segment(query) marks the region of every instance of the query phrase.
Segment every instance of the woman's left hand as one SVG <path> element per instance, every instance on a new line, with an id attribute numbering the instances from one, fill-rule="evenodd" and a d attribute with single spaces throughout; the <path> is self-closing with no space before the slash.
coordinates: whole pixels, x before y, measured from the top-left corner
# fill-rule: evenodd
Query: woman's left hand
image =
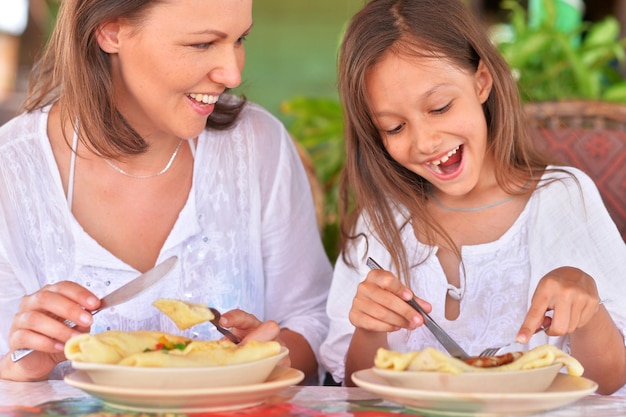
<path id="1" fill-rule="evenodd" d="M 553 311 L 552 321 L 546 332 L 552 336 L 559 336 L 571 333 L 587 324 L 598 310 L 600 301 L 595 282 L 593 278 L 579 269 L 572 267 L 560 267 L 546 274 L 539 282 L 533 296 L 529 310 L 517 336 L 517 341 L 523 343 L 527 342 L 535 331 L 542 326 L 546 311 Z"/>

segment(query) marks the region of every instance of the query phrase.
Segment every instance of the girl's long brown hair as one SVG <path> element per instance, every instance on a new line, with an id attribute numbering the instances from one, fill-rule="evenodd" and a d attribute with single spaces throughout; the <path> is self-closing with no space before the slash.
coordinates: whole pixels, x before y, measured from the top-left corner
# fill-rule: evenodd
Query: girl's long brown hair
<path id="1" fill-rule="evenodd" d="M 162 2 L 162 0 L 62 0 L 55 28 L 47 45 L 31 73 L 25 108 L 28 112 L 58 101 L 61 111 L 61 120 L 65 122 L 80 120 L 79 140 L 89 149 L 107 158 L 113 158 L 123 155 L 141 154 L 149 146 L 125 120 L 118 110 L 114 98 L 114 91 L 108 54 L 102 51 L 97 42 L 97 31 L 102 24 L 120 17 L 124 17 L 139 24 L 148 9 Z M 208 118 L 207 128 L 227 129 L 234 123 L 245 103 L 245 99 L 227 102 L 218 102 L 212 115 Z"/>
<path id="2" fill-rule="evenodd" d="M 346 257 L 348 246 L 359 236 L 355 228 L 359 217 L 363 215 L 392 258 L 395 268 L 406 281 L 409 269 L 408 257 L 401 238 L 402 227 L 409 221 L 431 243 L 442 239 L 460 256 L 449 236 L 434 220 L 426 208 L 428 197 L 426 180 L 395 162 L 386 151 L 381 137 L 373 121 L 365 87 L 365 76 L 386 51 L 409 57 L 438 57 L 447 60 L 459 68 L 473 74 L 481 61 L 493 77 L 493 88 L 483 107 L 488 127 L 488 148 L 495 155 L 497 183 L 506 191 L 512 193 L 520 192 L 511 186 L 514 180 L 528 181 L 545 168 L 549 161 L 536 151 L 525 128 L 524 115 L 516 83 L 507 64 L 490 41 L 481 23 L 462 2 L 455 0 L 371 0 L 354 16 L 346 30 L 339 52 L 338 72 L 340 97 L 344 111 L 345 137 L 347 156 L 340 186 L 340 209 L 343 257 L 346 262 L 353 265 L 355 261 Z M 398 224 L 396 215 L 403 212 L 404 223 Z"/>

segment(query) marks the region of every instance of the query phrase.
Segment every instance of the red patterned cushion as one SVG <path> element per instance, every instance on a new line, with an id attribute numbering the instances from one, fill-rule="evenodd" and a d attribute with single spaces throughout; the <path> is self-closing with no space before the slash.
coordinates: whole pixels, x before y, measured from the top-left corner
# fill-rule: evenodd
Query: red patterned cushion
<path id="1" fill-rule="evenodd" d="M 607 208 L 626 242 L 626 131 L 620 130 L 605 130 L 589 128 L 537 128 L 535 136 L 538 147 L 543 150 L 550 153 L 557 162 L 576 167 L 587 173 L 595 182 L 598 187 Z"/>

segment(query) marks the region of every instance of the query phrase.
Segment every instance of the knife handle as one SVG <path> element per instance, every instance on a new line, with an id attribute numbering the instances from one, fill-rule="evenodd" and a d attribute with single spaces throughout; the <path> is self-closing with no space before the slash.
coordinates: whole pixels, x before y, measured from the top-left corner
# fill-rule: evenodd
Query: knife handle
<path id="1" fill-rule="evenodd" d="M 16 362 L 20 360 L 34 351 L 33 349 L 29 349 L 23 348 L 13 351 L 11 354 L 11 358 L 13 362 Z"/>
<path id="2" fill-rule="evenodd" d="M 22 349 L 18 349 L 12 352 L 11 355 L 11 359 L 13 362 L 17 362 L 23 358 L 30 354 L 34 351 L 33 349 L 23 348 Z M 77 326 L 75 323 L 71 321 L 66 319 L 65 321 L 64 319 L 64 324 L 72 328 Z M 92 312 L 93 315 L 96 312 Z"/>
<path id="3" fill-rule="evenodd" d="M 414 299 L 406 301 L 406 302 L 423 316 L 425 323 L 429 323 L 435 326 L 435 327 L 439 327 L 436 322 L 434 322 L 430 316 L 424 311 Z M 366 263 L 369 268 L 373 270 L 377 269 L 382 270 L 383 268 L 375 261 L 372 258 L 368 257 Z"/>
<path id="4" fill-rule="evenodd" d="M 438 325 L 419 305 L 414 299 L 406 301 L 406 302 L 422 315 L 426 326 L 443 346 L 451 355 L 451 356 L 463 359 L 469 358 L 469 355 Z M 378 269 L 382 270 L 383 268 L 375 261 L 372 258 L 368 257 L 366 264 L 371 269 Z"/>

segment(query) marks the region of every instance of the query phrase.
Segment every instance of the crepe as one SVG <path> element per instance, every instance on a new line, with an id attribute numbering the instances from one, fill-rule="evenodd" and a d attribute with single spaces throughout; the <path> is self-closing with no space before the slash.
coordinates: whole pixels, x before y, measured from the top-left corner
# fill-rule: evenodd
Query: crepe
<path id="1" fill-rule="evenodd" d="M 208 307 L 202 304 L 196 304 L 179 300 L 159 298 L 152 303 L 152 305 L 159 309 L 163 313 L 173 320 L 179 329 L 184 330 L 195 325 L 205 322 L 213 320 L 215 316 Z"/>
<path id="2" fill-rule="evenodd" d="M 566 367 L 569 374 L 576 376 L 582 375 L 584 368 L 576 359 L 554 346 L 545 344 L 537 347 L 527 352 L 519 352 L 516 358 L 510 363 L 500 366 L 486 368 L 473 366 L 459 359 L 433 348 L 426 348 L 421 351 L 413 351 L 405 353 L 396 352 L 382 348 L 378 349 L 374 362 L 376 367 L 381 369 L 441 372 L 455 374 L 466 372 L 490 372 L 524 370 L 533 369 L 548 366 L 555 363 L 559 363 Z"/>
<path id="3" fill-rule="evenodd" d="M 82 334 L 74 337 L 65 344 L 65 355 L 69 360 L 81 362 L 113 364 L 142 367 L 186 367 L 209 366 L 223 366 L 255 361 L 278 354 L 281 348 L 279 343 L 275 341 L 250 341 L 244 345 L 237 345 L 227 340 L 209 341 L 200 341 L 156 331 L 137 331 L 131 332 L 109 331 L 93 335 L 89 334 Z"/>

